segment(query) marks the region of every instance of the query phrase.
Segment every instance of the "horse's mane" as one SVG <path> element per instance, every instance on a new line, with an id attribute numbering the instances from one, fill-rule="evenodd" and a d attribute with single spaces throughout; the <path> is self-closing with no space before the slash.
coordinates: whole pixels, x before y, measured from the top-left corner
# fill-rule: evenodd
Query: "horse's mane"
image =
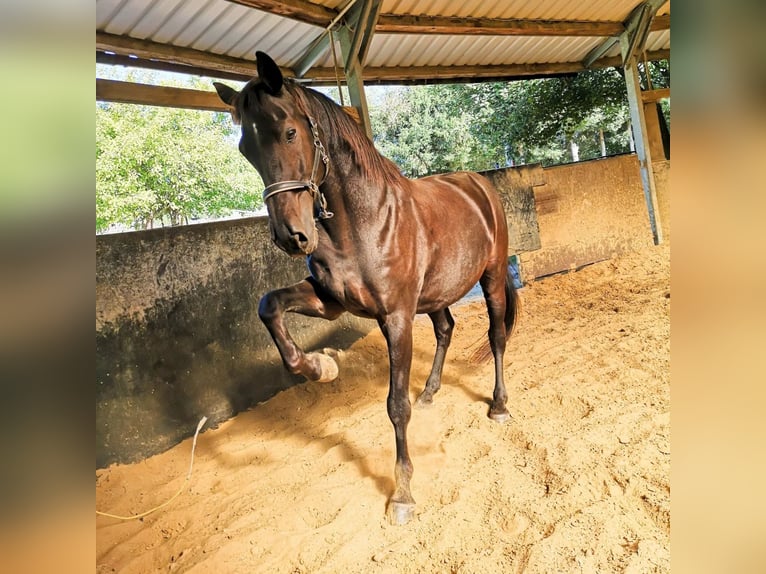
<path id="1" fill-rule="evenodd" d="M 348 147 L 357 165 L 366 175 L 384 184 L 393 184 L 400 182 L 403 178 L 397 165 L 380 153 L 355 120 L 331 99 L 318 91 L 305 88 L 290 80 L 285 80 L 284 87 L 296 100 L 306 114 L 315 118 L 323 130 L 325 138 L 333 139 L 334 147 Z M 330 141 L 325 144 L 329 149 Z"/>

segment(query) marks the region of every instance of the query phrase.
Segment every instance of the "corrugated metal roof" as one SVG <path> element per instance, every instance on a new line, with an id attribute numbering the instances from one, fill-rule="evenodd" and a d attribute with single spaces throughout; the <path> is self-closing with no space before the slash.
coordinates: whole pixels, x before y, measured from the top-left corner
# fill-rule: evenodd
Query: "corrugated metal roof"
<path id="1" fill-rule="evenodd" d="M 116 37 L 141 40 L 170 48 L 188 48 L 205 53 L 252 61 L 256 50 L 267 51 L 281 66 L 292 68 L 297 64 L 311 42 L 324 31 L 322 27 L 246 6 L 248 0 L 96 0 L 96 31 Z M 484 66 L 509 66 L 518 64 L 577 63 L 606 39 L 602 36 L 535 36 L 379 33 L 373 36 L 365 67 L 371 69 Z M 524 0 L 383 0 L 381 11 L 384 15 L 504 19 L 623 22 L 640 1 L 636 0 L 542 0 L 535 2 Z M 670 30 L 661 30 L 649 33 L 646 46 L 647 50 L 670 50 Z M 348 0 L 304 0 L 302 6 L 338 11 L 347 5 Z M 333 66 L 332 52 L 326 49 L 315 66 L 329 68 Z M 669 2 L 658 13 L 669 14 Z M 620 54 L 617 45 L 607 55 Z"/>

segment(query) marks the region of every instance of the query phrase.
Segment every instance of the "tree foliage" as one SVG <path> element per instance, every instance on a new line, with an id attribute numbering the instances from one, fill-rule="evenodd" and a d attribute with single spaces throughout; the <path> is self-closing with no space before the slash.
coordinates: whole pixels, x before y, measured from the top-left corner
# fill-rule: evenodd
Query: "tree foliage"
<path id="1" fill-rule="evenodd" d="M 262 204 L 261 195 L 263 185 L 254 169 L 242 158 L 237 149 L 233 126 L 227 114 L 124 104 L 96 104 L 96 231 L 104 231 L 114 224 L 136 229 L 168 224 L 176 225 L 194 218 L 225 216 L 235 210 L 255 210 Z"/>
<path id="2" fill-rule="evenodd" d="M 376 143 L 380 151 L 399 165 L 403 172 L 411 177 L 469 169 L 476 161 L 476 156 L 481 153 L 471 130 L 472 117 L 470 111 L 455 104 L 455 86 L 429 86 L 424 88 L 406 89 L 389 92 L 382 104 L 371 110 L 371 120 Z"/>
<path id="3" fill-rule="evenodd" d="M 461 170 L 482 170 L 518 164 L 540 162 L 547 165 L 631 151 L 630 123 L 624 77 L 619 69 L 602 69 L 559 77 L 511 82 L 390 88 L 369 108 L 376 144 L 380 151 L 397 163 L 405 175 L 414 177 Z M 252 210 L 261 206 L 262 182 L 253 168 L 241 156 L 235 146 L 237 131 L 226 114 L 118 104 L 97 104 L 97 230 L 103 230 L 116 223 L 139 229 L 157 224 L 179 224 L 191 218 L 227 215 L 233 210 Z M 648 64 L 652 88 L 669 87 L 669 62 L 661 61 Z M 666 99 L 661 103 L 666 122 L 670 126 L 670 104 Z M 199 80 L 186 81 L 186 87 L 210 89 Z M 126 78 L 132 81 L 146 81 L 145 73 Z M 641 64 L 644 90 L 649 87 Z"/>
<path id="4" fill-rule="evenodd" d="M 373 129 L 379 149 L 396 162 L 406 174 L 413 176 L 463 169 L 479 170 L 502 166 L 537 162 L 553 164 L 631 151 L 630 122 L 624 78 L 618 69 L 604 69 L 551 78 L 509 82 L 404 88 L 390 93 L 384 103 L 372 112 Z M 669 86 L 669 67 L 666 61 L 649 65 L 653 87 Z M 663 109 L 669 126 L 669 102 L 663 102 Z"/>

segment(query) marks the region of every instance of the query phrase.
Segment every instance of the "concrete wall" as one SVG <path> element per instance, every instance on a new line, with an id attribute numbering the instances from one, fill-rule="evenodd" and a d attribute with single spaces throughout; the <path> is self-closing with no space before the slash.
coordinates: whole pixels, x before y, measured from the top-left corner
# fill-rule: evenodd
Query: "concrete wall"
<path id="1" fill-rule="evenodd" d="M 265 217 L 97 237 L 96 314 L 96 437 L 98 466 L 138 460 L 166 449 L 193 433 L 200 416 L 207 415 L 212 426 L 302 380 L 288 374 L 282 366 L 276 349 L 257 315 L 257 303 L 266 291 L 296 283 L 307 275 L 304 259 L 291 259 L 271 244 Z M 501 194 L 512 231 L 509 238 L 511 253 L 521 253 L 522 273 L 525 280 L 576 267 L 651 245 L 652 239 L 635 155 L 546 168 L 531 166 L 486 172 Z M 344 347 L 376 326 L 374 322 L 345 314 L 334 323 L 290 314 L 287 321 L 295 340 L 308 350 L 329 346 Z M 669 239 L 669 162 L 654 163 L 660 211 Z"/>
<path id="2" fill-rule="evenodd" d="M 575 268 L 653 245 L 652 235 L 642 188 L 636 155 L 623 155 L 590 161 L 544 168 L 545 185 L 534 187 L 541 246 L 539 250 L 521 254 L 522 273 L 525 280 Z M 657 190 L 661 205 L 668 206 L 666 187 L 665 183 Z M 663 166 L 660 170 L 660 177 L 670 169 Z"/>
<path id="3" fill-rule="evenodd" d="M 299 281 L 307 275 L 304 259 L 291 259 L 271 245 L 266 217 L 97 237 L 96 302 L 96 422 L 97 466 L 139 460 L 170 447 L 193 432 L 198 420 L 205 414 L 213 425 L 303 380 L 284 371 L 275 347 L 257 315 L 257 306 L 263 292 Z M 375 323 L 345 314 L 335 322 L 290 315 L 288 323 L 296 341 L 310 349 L 346 345 L 375 327 Z"/>

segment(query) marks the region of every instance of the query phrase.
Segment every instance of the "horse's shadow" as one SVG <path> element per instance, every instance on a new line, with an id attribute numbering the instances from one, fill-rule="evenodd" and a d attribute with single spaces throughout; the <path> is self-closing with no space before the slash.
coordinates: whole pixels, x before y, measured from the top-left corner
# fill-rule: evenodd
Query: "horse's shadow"
<path id="1" fill-rule="evenodd" d="M 220 465 L 230 468 L 239 468 L 260 462 L 277 463 L 281 457 L 270 454 L 275 451 L 283 455 L 290 449 L 300 450 L 300 445 L 320 443 L 324 452 L 337 449 L 340 460 L 355 466 L 361 478 L 370 479 L 381 494 L 387 497 L 394 491 L 393 467 L 394 459 L 391 459 L 391 472 L 383 475 L 372 463 L 371 452 L 356 445 L 346 431 L 323 433 L 316 423 L 317 417 L 303 417 L 299 411 L 290 416 L 283 406 L 271 409 L 269 400 L 238 414 L 233 420 L 226 433 L 209 440 L 206 450 Z M 333 383 L 309 383 L 298 377 L 293 392 L 297 394 L 296 403 L 300 408 L 323 409 L 328 411 L 323 419 L 331 423 L 342 414 L 332 414 L 334 401 L 325 398 L 333 394 L 344 393 L 344 403 L 353 405 L 357 411 L 362 411 L 364 407 L 376 403 L 385 414 L 388 385 L 388 368 L 371 372 L 358 362 L 361 356 L 339 358 L 340 376 Z M 447 358 L 443 378 L 443 386 L 457 388 L 472 402 L 480 402 L 489 405 L 491 399 L 468 384 L 467 379 L 475 377 L 478 366 L 458 357 Z M 419 349 L 414 349 L 410 383 L 410 398 L 416 410 L 415 400 L 422 390 L 433 360 L 433 349 Z M 240 452 L 233 452 L 225 447 L 231 437 L 251 437 L 253 427 L 270 429 L 270 442 L 267 453 L 262 453 L 255 459 L 246 447 Z M 382 364 L 381 358 L 388 354 L 384 343 L 374 350 L 375 365 Z M 491 374 L 488 368 L 487 385 L 491 389 Z M 440 392 L 433 401 L 446 400 Z M 389 425 L 388 418 L 384 414 L 380 419 Z M 370 420 L 368 424 L 380 424 Z"/>
<path id="2" fill-rule="evenodd" d="M 277 464 L 291 448 L 299 453 L 302 445 L 319 443 L 325 453 L 336 448 L 341 461 L 354 464 L 358 470 L 360 477 L 372 479 L 378 490 L 387 496 L 394 490 L 393 476 L 382 476 L 370 463 L 370 452 L 361 449 L 348 439 L 345 431 L 325 433 L 315 422 L 318 416 L 304 417 L 299 411 L 287 416 L 284 407 L 270 408 L 275 397 L 237 414 L 230 422 L 227 432 L 209 439 L 202 454 L 206 451 L 220 465 L 234 469 L 260 462 Z M 295 385 L 288 390 L 297 394 L 296 404 L 300 404 L 300 410 L 308 408 L 328 411 L 323 419 L 331 424 L 338 415 L 332 415 L 331 401 L 322 399 L 329 394 L 346 393 L 345 401 L 360 409 L 372 403 L 379 403 L 385 412 L 386 399 L 385 395 L 388 385 L 388 372 L 380 373 L 369 378 L 376 392 L 370 393 L 363 383 L 348 385 L 349 379 L 355 376 L 354 372 L 344 375 L 349 366 L 341 362 L 339 379 L 331 383 L 312 383 L 295 376 Z M 239 452 L 233 452 L 226 446 L 233 436 L 239 441 L 241 437 L 252 436 L 252 428 L 269 428 L 269 443 L 267 453 L 260 452 L 255 462 L 252 454 L 246 448 Z"/>

